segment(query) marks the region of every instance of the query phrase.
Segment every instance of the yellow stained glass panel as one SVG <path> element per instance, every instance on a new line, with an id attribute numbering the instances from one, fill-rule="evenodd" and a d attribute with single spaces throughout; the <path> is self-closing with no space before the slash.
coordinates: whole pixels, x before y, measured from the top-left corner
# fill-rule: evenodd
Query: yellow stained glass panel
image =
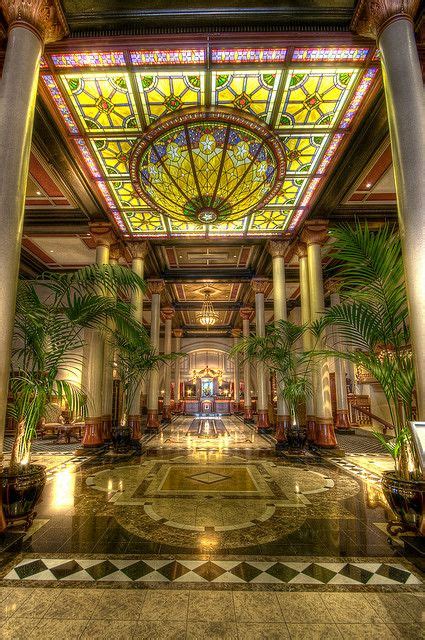
<path id="1" fill-rule="evenodd" d="M 200 235 L 204 235 L 206 232 L 206 226 L 199 224 L 199 225 L 189 222 L 181 221 L 173 219 L 169 219 L 170 228 L 172 233 L 187 233 Z"/>
<path id="2" fill-rule="evenodd" d="M 161 215 L 155 212 L 140 210 L 127 213 L 124 214 L 129 228 L 134 233 L 143 233 L 147 234 L 166 233 L 166 229 Z"/>
<path id="3" fill-rule="evenodd" d="M 234 221 L 224 222 L 217 224 L 213 224 L 209 226 L 209 235 L 219 234 L 221 235 L 227 232 L 231 233 L 234 232 L 243 232 L 246 228 L 248 219 L 247 217 Z"/>
<path id="4" fill-rule="evenodd" d="M 293 206 L 297 203 L 306 184 L 308 180 L 305 178 L 291 178 L 285 180 L 282 188 L 279 194 L 268 203 L 270 205 L 276 205 Z"/>
<path id="5" fill-rule="evenodd" d="M 212 71 L 212 80 L 213 104 L 234 108 L 251 113 L 269 123 L 281 74 L 279 70 L 250 71 L 238 70 L 234 72 Z"/>
<path id="6" fill-rule="evenodd" d="M 105 75 L 95 73 L 79 75 L 75 74 L 67 74 L 60 77 L 65 91 L 73 105 L 80 123 L 84 129 L 89 132 L 114 131 L 133 131 L 140 128 L 139 122 L 135 107 L 128 74 L 124 73 L 112 73 Z"/>
<path id="7" fill-rule="evenodd" d="M 108 182 L 120 207 L 125 208 L 146 207 L 146 203 L 143 199 L 139 197 L 133 186 L 131 182 L 127 181 L 114 181 Z"/>
<path id="8" fill-rule="evenodd" d="M 200 106 L 204 103 L 204 73 L 200 72 L 186 73 L 181 72 L 177 73 L 164 72 L 152 73 L 149 72 L 136 74 L 138 86 L 143 106 L 145 118 L 148 124 L 153 122 L 162 116 L 170 114 L 182 108 Z"/>
<path id="9" fill-rule="evenodd" d="M 283 231 L 287 227 L 293 210 L 275 209 L 265 209 L 258 212 L 252 216 L 248 231 L 248 234 L 256 232 L 264 232 L 268 231 L 270 232 Z"/>
<path id="10" fill-rule="evenodd" d="M 91 143 L 101 164 L 102 169 L 107 177 L 115 176 L 128 177 L 129 173 L 129 158 L 131 150 L 137 138 L 115 138 L 109 137 L 107 138 L 97 138 L 91 139 Z"/>
<path id="11" fill-rule="evenodd" d="M 321 155 L 322 151 L 327 144 L 329 138 L 329 134 L 318 133 L 311 135 L 300 135 L 282 136 L 281 140 L 285 146 L 287 166 L 287 174 L 311 174 L 314 170 Z"/>
<path id="12" fill-rule="evenodd" d="M 278 117 L 277 126 L 285 128 L 302 127 L 329 128 L 334 124 L 347 101 L 353 86 L 359 74 L 359 69 L 347 69 L 334 70 L 324 69 L 308 69 L 292 70 L 288 75 Z"/>

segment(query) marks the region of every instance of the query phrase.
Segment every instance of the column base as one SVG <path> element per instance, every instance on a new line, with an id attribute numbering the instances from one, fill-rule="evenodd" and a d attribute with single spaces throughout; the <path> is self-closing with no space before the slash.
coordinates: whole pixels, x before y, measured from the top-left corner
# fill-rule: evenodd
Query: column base
<path id="1" fill-rule="evenodd" d="M 268 410 L 259 410 L 258 413 L 257 426 L 257 430 L 260 432 L 270 432 L 271 430 L 271 426 L 270 426 Z"/>
<path id="2" fill-rule="evenodd" d="M 250 405 L 249 407 L 245 407 L 244 412 L 244 421 L 252 422 L 253 420 L 253 413 L 252 408 Z"/>
<path id="3" fill-rule="evenodd" d="M 141 420 L 140 415 L 134 414 L 136 415 L 129 415 L 128 418 L 128 426 L 131 430 L 131 439 L 135 441 L 139 441 L 141 437 Z"/>
<path id="4" fill-rule="evenodd" d="M 86 418 L 85 425 L 85 430 L 82 442 L 82 446 L 87 448 L 92 447 L 98 447 L 103 445 L 103 417 L 97 417 L 95 418 Z"/>
<path id="5" fill-rule="evenodd" d="M 111 440 L 112 420 L 112 416 L 102 416 L 102 436 L 104 441 L 109 441 Z"/>
<path id="6" fill-rule="evenodd" d="M 306 422 L 307 424 L 307 440 L 311 443 L 316 443 L 316 419 L 312 416 L 307 416 Z"/>
<path id="7" fill-rule="evenodd" d="M 278 414 L 276 424 L 276 429 L 275 436 L 278 443 L 283 443 L 287 441 L 286 433 L 291 424 L 290 417 L 289 415 L 279 416 Z"/>
<path id="8" fill-rule="evenodd" d="M 165 406 L 164 404 L 162 412 L 162 420 L 165 422 L 170 422 L 171 420 L 171 407 L 169 406 Z"/>
<path id="9" fill-rule="evenodd" d="M 335 448 L 338 446 L 335 434 L 334 427 L 333 423 L 331 419 L 316 418 L 316 431 L 315 429 L 316 438 L 315 443 L 319 446 L 325 448 Z"/>
<path id="10" fill-rule="evenodd" d="M 147 415 L 146 431 L 149 432 L 159 432 L 160 428 L 160 423 L 158 414 L 158 410 L 148 410 Z"/>
<path id="11" fill-rule="evenodd" d="M 337 410 L 336 420 L 335 425 L 335 431 L 345 434 L 355 434 L 355 430 L 350 423 L 348 410 Z"/>

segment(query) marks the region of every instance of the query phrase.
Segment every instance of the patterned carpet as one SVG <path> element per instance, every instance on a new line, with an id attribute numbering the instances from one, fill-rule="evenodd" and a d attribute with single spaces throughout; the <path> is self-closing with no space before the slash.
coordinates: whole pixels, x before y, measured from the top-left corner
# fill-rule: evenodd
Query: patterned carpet
<path id="1" fill-rule="evenodd" d="M 62 454 L 67 455 L 73 454 L 78 447 L 79 443 L 74 441 L 69 444 L 59 444 L 56 442 L 56 438 L 49 438 L 47 439 L 34 439 L 32 443 L 32 452 L 37 453 L 52 453 L 56 455 Z M 11 453 L 13 442 L 13 436 L 6 436 L 4 442 L 4 453 Z"/>
<path id="2" fill-rule="evenodd" d="M 338 442 L 342 450 L 349 454 L 351 453 L 356 454 L 382 454 L 386 453 L 380 442 L 372 434 L 361 432 L 360 430 L 356 430 L 356 435 L 349 435 L 337 434 Z"/>

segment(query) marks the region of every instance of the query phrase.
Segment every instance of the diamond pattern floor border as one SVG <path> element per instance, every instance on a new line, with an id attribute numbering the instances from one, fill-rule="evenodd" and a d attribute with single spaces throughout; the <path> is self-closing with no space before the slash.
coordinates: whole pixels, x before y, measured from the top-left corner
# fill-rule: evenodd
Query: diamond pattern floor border
<path id="1" fill-rule="evenodd" d="M 138 582 L 212 583 L 216 584 L 235 583 L 302 585 L 367 585 L 371 586 L 386 585 L 422 585 L 423 581 L 401 562 L 384 562 L 372 559 L 362 562 L 335 561 L 323 562 L 307 561 L 289 562 L 285 561 L 207 560 L 144 559 L 90 558 L 27 558 L 19 563 L 5 575 L 4 581 L 18 580 L 53 581 L 67 582 L 74 581 L 99 582 Z"/>

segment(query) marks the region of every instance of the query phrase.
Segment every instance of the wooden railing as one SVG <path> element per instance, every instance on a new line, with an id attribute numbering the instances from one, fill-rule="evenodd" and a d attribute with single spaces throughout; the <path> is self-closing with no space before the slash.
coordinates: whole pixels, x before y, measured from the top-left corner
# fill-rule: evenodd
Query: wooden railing
<path id="1" fill-rule="evenodd" d="M 352 409 L 359 413 L 364 415 L 369 421 L 367 424 L 372 425 L 374 421 L 381 425 L 383 429 L 383 434 L 385 435 L 388 429 L 392 430 L 394 428 L 392 424 L 382 419 L 363 407 L 351 404 Z"/>

